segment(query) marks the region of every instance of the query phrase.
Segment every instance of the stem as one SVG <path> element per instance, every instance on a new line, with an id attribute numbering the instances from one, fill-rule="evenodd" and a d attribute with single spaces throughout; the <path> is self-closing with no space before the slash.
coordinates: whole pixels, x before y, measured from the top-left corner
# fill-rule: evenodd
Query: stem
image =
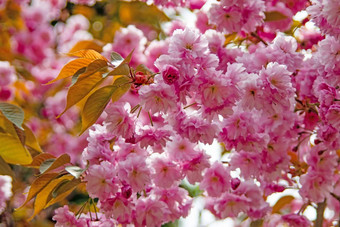
<path id="1" fill-rule="evenodd" d="M 260 41 L 266 46 L 268 46 L 267 42 L 266 42 L 259 36 L 257 36 L 259 35 L 254 32 L 252 32 L 251 35 L 256 38 Z"/>
<path id="2" fill-rule="evenodd" d="M 196 102 L 194 103 L 193 103 L 183 108 L 185 109 L 197 104 Z"/>
<path id="3" fill-rule="evenodd" d="M 304 210 L 308 207 L 309 203 L 308 201 L 308 203 L 304 203 L 301 207 L 297 214 L 299 215 L 304 212 Z"/>
<path id="4" fill-rule="evenodd" d="M 142 109 L 142 106 L 141 108 L 140 106 L 139 111 L 137 115 L 137 118 L 139 118 L 140 113 Z"/>
<path id="5" fill-rule="evenodd" d="M 153 124 L 152 118 L 150 114 L 150 112 L 148 112 L 149 117 L 151 125 L 151 126 L 155 126 Z"/>
<path id="6" fill-rule="evenodd" d="M 138 104 L 132 108 L 130 112 L 130 113 L 134 113 L 140 106 L 140 104 Z"/>
<path id="7" fill-rule="evenodd" d="M 325 200 L 322 202 L 317 204 L 317 217 L 315 221 L 315 227 L 321 227 L 323 226 L 324 212 L 324 211 L 326 207 L 326 200 Z"/>

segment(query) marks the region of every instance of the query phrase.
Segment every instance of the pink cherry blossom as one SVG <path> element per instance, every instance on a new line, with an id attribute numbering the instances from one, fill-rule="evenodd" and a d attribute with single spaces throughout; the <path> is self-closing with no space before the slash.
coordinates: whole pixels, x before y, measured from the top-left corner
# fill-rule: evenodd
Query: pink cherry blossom
<path id="1" fill-rule="evenodd" d="M 115 194 L 118 190 L 118 186 L 119 182 L 117 176 L 117 171 L 116 173 L 115 168 L 110 162 L 106 161 L 102 161 L 99 165 L 92 165 L 88 170 L 86 173 L 85 179 L 87 183 L 86 187 L 88 192 L 91 197 L 96 198 L 96 197 L 102 200 L 110 197 L 110 196 Z"/>
<path id="2" fill-rule="evenodd" d="M 171 162 L 171 160 L 164 159 L 164 157 L 160 157 L 153 160 L 152 165 L 154 169 L 154 174 L 153 172 L 152 178 L 156 186 L 167 188 L 173 185 L 181 179 L 183 178 L 183 175 L 180 170 L 179 166 L 175 163 Z"/>
<path id="3" fill-rule="evenodd" d="M 63 207 L 61 207 L 55 210 L 55 214 L 52 219 L 57 222 L 56 223 L 55 226 L 59 227 L 70 226 L 81 227 L 86 225 L 86 219 L 82 218 L 78 219 L 75 217 L 74 213 L 70 211 L 68 206 L 66 205 Z"/>
<path id="4" fill-rule="evenodd" d="M 154 200 L 150 198 L 142 199 L 142 198 L 137 201 L 136 208 L 135 226 L 160 226 L 169 220 L 169 216 L 170 212 L 168 209 L 167 205 L 162 201 L 158 200 Z"/>
<path id="5" fill-rule="evenodd" d="M 210 168 L 206 170 L 202 180 L 200 184 L 200 188 L 204 190 L 208 193 L 209 196 L 217 197 L 221 195 L 221 194 L 229 189 L 231 185 L 230 184 L 230 177 L 228 169 L 218 162 L 215 162 Z"/>
<path id="6" fill-rule="evenodd" d="M 150 174 L 151 170 L 148 167 L 143 156 L 139 156 L 136 154 L 130 154 L 125 161 L 120 162 L 118 168 L 118 174 L 120 181 L 124 181 L 130 185 L 134 191 L 138 191 L 142 190 L 151 183 Z"/>
<path id="7" fill-rule="evenodd" d="M 133 135 L 135 126 L 134 123 L 134 116 L 131 114 L 129 114 L 129 108 L 125 109 L 124 103 L 115 103 L 114 105 L 110 105 L 104 110 L 107 114 L 107 118 L 105 120 L 107 131 L 111 132 L 117 136 L 121 136 L 124 138 L 129 138 Z"/>

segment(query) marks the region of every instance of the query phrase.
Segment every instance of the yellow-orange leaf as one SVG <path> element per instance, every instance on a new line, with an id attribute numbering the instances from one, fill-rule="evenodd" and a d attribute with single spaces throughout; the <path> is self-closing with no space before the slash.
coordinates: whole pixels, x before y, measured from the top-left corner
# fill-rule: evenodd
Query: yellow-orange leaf
<path id="1" fill-rule="evenodd" d="M 25 145 L 30 148 L 35 150 L 36 151 L 40 153 L 42 152 L 42 150 L 35 136 L 29 127 L 27 127 L 24 123 L 23 127 L 25 131 Z"/>
<path id="2" fill-rule="evenodd" d="M 81 182 L 81 180 L 79 179 L 74 179 L 70 181 L 65 183 L 58 187 L 52 192 L 52 196 L 53 198 L 49 201 L 45 207 L 46 208 L 53 204 L 61 201 L 69 195 Z"/>
<path id="3" fill-rule="evenodd" d="M 102 52 L 102 49 L 103 43 L 98 40 L 81 40 L 83 41 L 79 41 L 70 51 L 70 53 L 75 52 L 81 50 L 88 49 L 92 49 L 98 52 Z"/>
<path id="4" fill-rule="evenodd" d="M 112 85 L 116 87 L 112 95 L 112 103 L 116 102 L 117 101 L 131 88 L 130 79 L 128 77 L 124 76 L 121 77 L 115 80 L 114 84 Z"/>
<path id="5" fill-rule="evenodd" d="M 121 64 L 111 71 L 107 76 L 113 76 L 124 75 L 128 75 L 130 74 L 129 67 L 127 63 L 122 63 L 124 64 Z"/>
<path id="6" fill-rule="evenodd" d="M 0 155 L 7 163 L 14 164 L 21 164 L 23 165 L 28 164 L 32 162 L 32 158 L 30 154 L 22 144 L 20 140 L 17 136 L 15 136 L 5 133 L 0 133 Z"/>
<path id="7" fill-rule="evenodd" d="M 75 51 L 77 52 L 72 52 L 68 53 L 68 56 L 77 57 L 86 59 L 90 59 L 94 60 L 99 59 L 106 61 L 107 63 L 108 61 L 106 58 L 96 51 L 92 49 L 82 49 L 84 50 Z"/>
<path id="8" fill-rule="evenodd" d="M 51 163 L 49 161 L 44 167 L 44 163 L 41 164 L 40 169 L 41 173 L 46 173 L 50 171 L 60 167 L 66 164 L 70 163 L 70 156 L 68 154 L 64 154 L 60 156 Z"/>
<path id="9" fill-rule="evenodd" d="M 273 207 L 272 209 L 272 213 L 277 213 L 286 205 L 292 202 L 295 198 L 293 196 L 289 195 L 285 196 L 284 196 L 279 199 Z"/>
<path id="10" fill-rule="evenodd" d="M 98 85 L 103 81 L 102 75 L 100 73 L 96 73 L 92 75 L 85 78 L 78 78 L 78 79 L 75 84 L 70 87 L 68 91 L 67 98 L 67 102 L 66 106 L 64 110 L 58 117 L 59 117 L 64 113 L 71 107 L 76 104 L 80 101 L 87 95 Z"/>
<path id="11" fill-rule="evenodd" d="M 90 63 L 86 69 L 86 70 L 82 75 L 81 73 L 80 77 L 85 77 L 93 74 L 94 73 L 99 71 L 103 69 L 107 66 L 108 62 L 106 60 L 100 59 L 96 59 Z"/>
<path id="12" fill-rule="evenodd" d="M 52 199 L 51 194 L 56 187 L 60 184 L 65 181 L 69 181 L 73 179 L 73 176 L 69 175 L 65 175 L 59 178 L 56 178 L 52 180 L 37 194 L 34 204 L 34 213 L 29 219 L 29 221 L 33 219 L 34 216 L 44 209 L 46 205 L 49 201 L 49 199 Z"/>
<path id="13" fill-rule="evenodd" d="M 14 179 L 15 179 L 14 174 L 10 166 L 6 163 L 4 159 L 0 156 L 0 175 L 8 175 L 12 177 Z"/>
<path id="14" fill-rule="evenodd" d="M 116 87 L 112 85 L 110 85 L 101 88 L 94 92 L 87 100 L 85 104 L 81 114 L 82 118 L 82 128 L 81 133 L 82 133 L 88 128 L 96 122 L 99 117 L 110 100 L 113 93 L 116 89 Z"/>
<path id="15" fill-rule="evenodd" d="M 26 200 L 23 205 L 21 205 L 18 209 L 23 207 L 24 206 L 40 192 L 47 184 L 59 175 L 58 173 L 47 173 L 42 175 L 33 181 L 29 190 Z"/>
<path id="16" fill-rule="evenodd" d="M 129 66 L 128 64 L 131 60 L 133 52 L 132 50 L 127 57 L 113 70 L 107 75 L 110 76 L 124 75 L 128 76 L 130 73 Z"/>
<path id="17" fill-rule="evenodd" d="M 62 68 L 58 76 L 54 79 L 48 82 L 47 84 L 49 84 L 53 83 L 58 80 L 73 76 L 78 73 L 77 72 L 83 68 L 88 66 L 93 60 L 92 59 L 84 58 L 79 58 L 81 59 L 76 59 L 69 62 Z"/>

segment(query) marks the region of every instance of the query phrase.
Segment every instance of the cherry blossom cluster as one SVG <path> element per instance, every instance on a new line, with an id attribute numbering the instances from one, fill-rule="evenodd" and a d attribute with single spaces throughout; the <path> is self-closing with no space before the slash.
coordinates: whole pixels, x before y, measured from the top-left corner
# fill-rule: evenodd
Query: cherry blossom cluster
<path id="1" fill-rule="evenodd" d="M 192 200 L 180 185 L 185 178 L 191 184 L 198 183 L 206 199 L 205 207 L 218 218 L 237 217 L 242 213 L 247 215 L 251 220 L 264 219 L 264 225 L 271 226 L 287 223 L 293 226 L 310 226 L 310 221 L 298 212 L 285 215 L 270 214 L 271 208 L 265 198 L 274 193 L 283 191 L 288 187 L 298 188 L 304 203 L 320 203 L 326 200 L 329 208 L 335 212 L 334 219 L 339 211 L 339 202 L 333 195 L 339 195 L 338 156 L 336 152 L 339 148 L 339 85 L 340 47 L 336 24 L 340 19 L 333 9 L 336 4 L 331 1 L 315 1 L 308 9 L 314 21 L 326 35 L 316 32 L 310 33 L 302 29 L 299 40 L 278 31 L 284 31 L 291 25 L 284 20 L 265 22 L 265 12 L 278 11 L 290 19 L 293 15 L 307 6 L 307 1 L 229 1 L 225 0 L 211 5 L 208 12 L 199 11 L 198 20 L 206 21 L 205 25 L 197 24 L 199 30 L 174 23 L 167 39 L 160 41 L 148 41 L 143 32 L 134 26 L 129 26 L 116 33 L 114 42 L 104 47 L 104 55 L 108 56 L 111 51 L 115 51 L 126 57 L 131 49 L 135 49 L 132 65 L 143 63 L 160 73 L 154 77 L 154 83 L 135 88 L 118 102 L 106 107 L 103 124 L 94 125 L 89 134 L 87 147 L 81 157 L 89 166 L 84 178 L 90 198 L 98 198 L 99 214 L 114 223 L 127 224 L 132 223 L 137 226 L 156 226 L 188 215 Z M 249 46 L 248 50 L 225 45 L 225 33 L 237 32 L 242 35 L 255 33 L 260 42 Z M 211 163 L 208 156 L 198 144 L 211 144 L 215 141 L 221 142 L 229 153 L 227 161 Z M 55 219 L 59 224 L 68 222 L 68 207 L 58 209 Z M 290 159 L 295 152 L 299 163 L 306 163 L 309 168 L 300 174 Z M 310 57 L 305 57 L 301 49 L 316 48 Z M 158 2 L 154 4 L 170 7 L 168 1 Z M 77 220 L 78 224 L 86 219 L 86 215 Z M 172 3 L 183 6 L 184 2 Z M 291 177 L 302 176 L 297 180 Z M 72 216 L 72 224 L 76 219 Z"/>

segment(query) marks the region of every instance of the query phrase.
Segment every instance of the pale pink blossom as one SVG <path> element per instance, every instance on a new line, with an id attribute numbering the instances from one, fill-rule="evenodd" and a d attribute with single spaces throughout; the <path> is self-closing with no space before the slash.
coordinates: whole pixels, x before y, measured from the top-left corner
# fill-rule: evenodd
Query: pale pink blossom
<path id="1" fill-rule="evenodd" d="M 145 161 L 145 157 L 141 156 L 139 156 L 136 154 L 130 154 L 125 161 L 121 161 L 118 166 L 118 175 L 120 180 L 125 182 L 130 185 L 133 190 L 137 192 L 144 189 L 147 186 L 151 183 L 150 172 L 151 172 L 148 166 Z"/>
<path id="2" fill-rule="evenodd" d="M 158 199 L 167 204 L 168 207 L 171 212 L 170 216 L 170 220 L 173 221 L 181 217 L 185 217 L 188 215 L 193 201 L 191 197 L 189 197 L 188 191 L 182 188 L 174 186 L 175 187 L 167 188 L 155 188 L 154 193 Z"/>
<path id="3" fill-rule="evenodd" d="M 164 113 L 168 113 L 173 111 L 176 110 L 177 104 L 177 98 L 173 91 L 173 89 L 168 85 L 164 83 L 159 82 L 154 84 L 142 86 L 139 91 L 139 96 L 144 110 L 149 111 L 150 111 L 150 115 L 151 114 L 159 112 Z"/>
<path id="4" fill-rule="evenodd" d="M 94 165 L 90 166 L 86 173 L 85 180 L 86 181 L 87 181 L 86 187 L 89 194 L 92 198 L 99 198 L 100 200 L 104 200 L 115 194 L 118 190 L 118 188 L 119 182 L 117 177 L 117 173 L 113 164 L 107 161 L 103 161 L 98 165 Z"/>
<path id="5" fill-rule="evenodd" d="M 227 33 L 238 32 L 244 32 L 248 33 L 252 32 L 259 26 L 263 23 L 265 6 L 263 1 L 259 0 L 253 1 L 246 0 L 236 1 L 225 0 L 218 4 L 213 4 L 208 12 L 209 20 L 211 23 L 217 26 L 217 30 Z"/>
<path id="6" fill-rule="evenodd" d="M 222 196 L 207 201 L 206 205 L 206 209 L 210 210 L 214 215 L 220 219 L 223 219 L 229 217 L 236 217 L 242 212 L 246 212 L 248 208 L 248 204 L 250 200 L 243 195 L 239 196 L 231 193 L 225 192 L 225 193 L 221 195 Z"/>
<path id="7" fill-rule="evenodd" d="M 182 161 L 189 160 L 194 156 L 196 152 L 194 148 L 195 146 L 195 144 L 190 142 L 187 138 L 179 137 L 181 136 L 177 136 L 172 139 L 172 142 L 169 142 L 167 146 L 167 152 L 169 156 L 170 159 L 177 161 Z"/>
<path id="8" fill-rule="evenodd" d="M 229 189 L 230 189 L 230 177 L 231 179 L 228 169 L 220 163 L 219 162 L 215 162 L 209 169 L 207 169 L 200 184 L 200 188 L 204 190 L 208 193 L 209 196 L 217 197 L 221 195 L 221 194 Z"/>
<path id="9" fill-rule="evenodd" d="M 55 210 L 55 215 L 51 218 L 56 222 L 55 226 L 58 227 L 81 227 L 86 226 L 86 219 L 82 218 L 77 219 L 74 213 L 70 211 L 68 206 L 66 205 L 63 206 L 65 207 L 61 207 Z"/>
<path id="10" fill-rule="evenodd" d="M 133 134 L 135 130 L 134 127 L 135 127 L 135 123 L 134 122 L 135 118 L 132 114 L 128 113 L 130 112 L 130 108 L 125 108 L 124 103 L 120 102 L 119 102 L 108 106 L 105 110 L 105 113 L 107 113 L 107 117 L 104 122 L 108 131 L 114 134 L 118 137 L 118 136 L 122 136 L 124 138 L 130 138 Z"/>
<path id="11" fill-rule="evenodd" d="M 167 188 L 173 185 L 181 179 L 183 178 L 183 174 L 181 172 L 179 165 L 175 163 L 170 160 L 165 159 L 164 157 L 160 157 L 153 160 L 152 164 L 154 171 L 153 175 L 152 173 L 152 178 L 156 186 Z"/>
<path id="12" fill-rule="evenodd" d="M 193 159 L 183 162 L 182 165 L 183 171 L 187 176 L 188 181 L 192 184 L 196 183 L 194 182 L 199 182 L 203 180 L 202 174 L 203 170 L 209 167 L 210 165 L 209 160 L 210 156 L 208 156 L 205 152 L 201 151 L 199 151 L 191 158 Z"/>
<path id="13" fill-rule="evenodd" d="M 149 198 L 139 198 L 136 204 L 136 210 L 135 217 L 136 215 L 134 222 L 137 227 L 144 226 L 156 226 L 158 227 L 169 220 L 169 216 L 170 212 L 167 205 L 162 201 Z"/>
<path id="14" fill-rule="evenodd" d="M 169 54 L 172 56 L 177 57 L 186 58 L 191 60 L 203 55 L 207 52 L 208 48 L 207 47 L 207 43 L 208 43 L 204 36 L 200 35 L 196 30 L 192 30 L 188 28 L 187 28 L 183 30 L 175 30 L 169 44 Z"/>
<path id="15" fill-rule="evenodd" d="M 131 223 L 133 209 L 135 205 L 131 200 L 126 198 L 119 193 L 118 193 L 113 197 L 109 198 L 105 200 L 100 200 L 98 206 L 102 212 L 103 210 L 105 214 L 108 217 L 112 217 L 122 224 L 127 224 Z"/>
<path id="16" fill-rule="evenodd" d="M 311 221 L 306 218 L 305 216 L 292 213 L 293 214 L 288 214 L 284 215 L 281 217 L 283 222 L 287 223 L 289 226 L 294 227 L 308 227 L 312 225 Z"/>

